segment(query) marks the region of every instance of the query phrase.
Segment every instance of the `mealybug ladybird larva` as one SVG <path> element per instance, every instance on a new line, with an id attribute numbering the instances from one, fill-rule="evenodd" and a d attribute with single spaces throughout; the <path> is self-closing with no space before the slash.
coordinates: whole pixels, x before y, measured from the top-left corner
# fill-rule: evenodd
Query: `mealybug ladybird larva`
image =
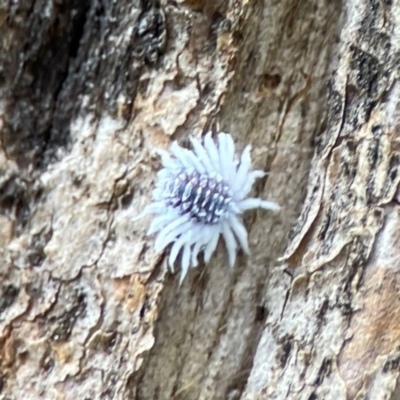
<path id="1" fill-rule="evenodd" d="M 148 214 L 156 214 L 147 234 L 159 233 L 155 243 L 156 252 L 160 252 L 172 243 L 169 259 L 169 266 L 172 272 L 177 255 L 182 251 L 180 284 L 182 282 L 190 266 L 195 267 L 199 264 L 197 258 L 200 252 L 204 252 L 204 262 L 208 263 L 217 246 L 220 235 L 224 236 L 231 268 L 235 263 L 238 243 L 245 253 L 249 254 L 247 231 L 240 217 L 241 213 L 248 209 L 261 208 L 277 211 L 281 208 L 275 202 L 263 200 L 259 198 L 247 198 L 256 179 L 265 175 L 261 170 L 251 170 L 251 147 L 247 146 L 241 156 L 240 162 L 236 159 L 233 139 L 229 134 L 219 133 L 217 143 L 213 142 L 210 131 L 205 137 L 203 145 L 196 138 L 190 138 L 193 150 L 182 148 L 175 142 L 171 145 L 172 158 L 166 151 L 159 151 L 164 168 L 158 172 L 158 181 L 153 194 L 153 200 L 136 219 Z"/>

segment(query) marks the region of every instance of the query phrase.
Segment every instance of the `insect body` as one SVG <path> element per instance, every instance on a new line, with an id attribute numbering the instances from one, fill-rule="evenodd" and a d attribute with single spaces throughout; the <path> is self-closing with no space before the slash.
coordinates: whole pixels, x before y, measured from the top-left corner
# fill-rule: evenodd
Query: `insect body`
<path id="1" fill-rule="evenodd" d="M 175 208 L 179 207 L 182 214 L 189 213 L 192 219 L 199 223 L 212 224 L 219 222 L 221 218 L 229 209 L 230 204 L 232 200 L 232 194 L 229 188 L 220 175 L 211 176 L 206 174 L 202 174 L 196 170 L 192 171 L 181 170 L 175 179 L 171 182 L 170 191 L 166 191 L 165 201 L 170 206 Z"/>
<path id="2" fill-rule="evenodd" d="M 147 214 L 156 214 L 148 231 L 148 235 L 159 232 L 154 246 L 157 251 L 161 251 L 172 243 L 168 266 L 173 270 L 175 261 L 179 253 L 182 252 L 181 264 L 182 272 L 180 282 L 184 279 L 190 266 L 198 266 L 197 258 L 200 252 L 204 252 L 204 261 L 208 263 L 217 246 L 219 237 L 223 236 L 226 244 L 230 266 L 234 266 L 238 245 L 242 248 L 245 253 L 249 255 L 247 232 L 239 215 L 246 210 L 259 207 L 271 210 L 280 210 L 276 203 L 256 198 L 246 198 L 256 179 L 264 176 L 264 172 L 259 170 L 251 170 L 250 146 L 246 147 L 239 161 L 235 157 L 233 138 L 228 134 L 219 133 L 217 144 L 213 140 L 209 132 L 204 139 L 204 145 L 194 138 L 190 139 L 193 147 L 193 151 L 181 147 L 175 142 L 171 145 L 172 158 L 167 152 L 159 151 L 164 168 L 158 173 L 158 181 L 153 194 L 153 201 L 137 219 Z"/>

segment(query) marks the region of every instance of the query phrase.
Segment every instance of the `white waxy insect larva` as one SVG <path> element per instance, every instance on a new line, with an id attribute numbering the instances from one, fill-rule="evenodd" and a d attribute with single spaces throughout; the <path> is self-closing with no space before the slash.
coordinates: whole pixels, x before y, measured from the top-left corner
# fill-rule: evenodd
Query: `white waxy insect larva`
<path id="1" fill-rule="evenodd" d="M 238 197 L 243 198 L 245 198 L 251 190 L 252 187 L 257 179 L 264 177 L 266 175 L 264 171 L 258 170 L 256 170 L 249 173 L 247 181 L 244 183 L 243 188 L 238 194 Z"/>
<path id="2" fill-rule="evenodd" d="M 181 266 L 181 271 L 180 284 L 181 284 L 187 273 L 190 266 L 190 261 L 191 249 L 189 244 L 186 244 L 184 247 L 183 252 Z"/>
<path id="3" fill-rule="evenodd" d="M 233 185 L 232 190 L 236 196 L 237 191 L 240 190 L 248 177 L 248 172 L 251 165 L 251 156 L 250 158 L 251 146 L 247 145 L 241 157 L 240 163 L 237 169 L 235 179 L 233 182 Z"/>
<path id="4" fill-rule="evenodd" d="M 246 229 L 242 223 L 236 216 L 237 215 L 231 215 L 230 220 L 229 218 L 230 225 L 230 229 L 232 230 L 239 242 L 241 247 L 246 254 L 250 254 L 250 251 L 248 245 L 248 235 Z"/>
<path id="5" fill-rule="evenodd" d="M 192 267 L 197 267 L 198 265 L 198 260 L 197 258 L 199 253 L 204 245 L 204 241 L 200 238 L 196 243 L 195 241 L 192 251 L 192 256 L 191 263 Z"/>
<path id="6" fill-rule="evenodd" d="M 228 144 L 226 138 L 226 134 L 222 133 L 221 132 L 218 136 L 219 146 L 218 145 L 219 149 L 220 168 L 221 174 L 224 180 L 226 181 L 228 180 L 229 170 L 229 159 L 231 158 L 229 155 L 229 151 Z"/>
<path id="7" fill-rule="evenodd" d="M 234 236 L 231 229 L 227 222 L 228 221 L 223 221 L 222 226 L 222 234 L 224 238 L 226 244 L 228 255 L 229 262 L 229 266 L 232 267 L 234 266 L 236 260 L 237 244 Z"/>
<path id="8" fill-rule="evenodd" d="M 184 166 L 187 168 L 193 168 L 197 170 L 202 173 L 206 173 L 205 169 L 199 159 L 190 151 L 181 147 L 175 142 L 174 142 L 171 147 L 171 152 L 178 158 L 184 160 L 185 164 Z"/>
<path id="9" fill-rule="evenodd" d="M 215 230 L 215 231 L 211 233 L 209 241 L 204 251 L 204 259 L 205 263 L 209 263 L 213 253 L 215 250 L 217 246 L 218 242 L 221 232 L 222 227 L 219 228 L 221 229 Z"/>
<path id="10" fill-rule="evenodd" d="M 223 155 L 223 157 L 225 164 L 225 170 L 226 174 L 225 179 L 229 182 L 231 181 L 232 175 L 233 174 L 234 174 L 236 170 L 235 165 L 235 155 L 234 142 L 231 140 L 229 140 L 229 136 L 228 134 L 224 134 L 226 146 L 226 152 L 224 157 Z"/>
<path id="11" fill-rule="evenodd" d="M 246 199 L 241 201 L 237 203 L 239 210 L 244 211 L 255 208 L 261 208 L 273 210 L 277 211 L 281 208 L 275 203 L 270 201 L 266 201 L 258 198 L 248 198 Z"/>
<path id="12" fill-rule="evenodd" d="M 171 153 L 180 161 L 183 166 L 184 167 L 188 169 L 196 167 L 193 164 L 192 160 L 187 156 L 186 149 L 184 149 L 177 144 L 177 142 L 173 142 L 170 149 Z"/>
<path id="13" fill-rule="evenodd" d="M 171 147 L 172 157 L 165 151 L 158 151 L 164 168 L 157 174 L 158 180 L 152 194 L 153 200 L 135 220 L 147 214 L 155 214 L 156 216 L 151 225 L 148 234 L 159 233 L 155 243 L 155 248 L 158 253 L 172 243 L 168 262 L 170 269 L 174 272 L 174 263 L 181 252 L 181 283 L 190 268 L 198 265 L 198 254 L 204 252 L 204 262 L 208 263 L 217 247 L 219 238 L 222 234 L 225 241 L 228 255 L 229 265 L 233 268 L 239 246 L 246 254 L 249 254 L 248 235 L 239 214 L 249 209 L 260 208 L 276 211 L 281 208 L 276 203 L 258 198 L 246 198 L 256 180 L 266 174 L 262 171 L 251 169 L 251 147 L 247 145 L 240 158 L 240 162 L 236 159 L 233 139 L 230 134 L 219 133 L 217 142 L 213 140 L 210 132 L 204 137 L 204 145 L 194 138 L 190 138 L 194 151 L 180 147 L 175 141 Z"/>
<path id="14" fill-rule="evenodd" d="M 163 228 L 170 223 L 173 219 L 168 215 L 164 215 L 162 214 L 153 219 L 153 220 L 151 224 L 147 233 L 148 236 L 152 235 L 152 234 L 157 232 Z"/>
<path id="15" fill-rule="evenodd" d="M 191 222 L 182 221 L 178 218 L 165 227 L 160 233 L 158 237 L 155 242 L 155 248 L 157 252 L 161 251 L 171 243 L 175 241 L 177 237 L 182 236 L 192 226 Z M 174 224 L 173 228 L 170 227 Z M 175 223 L 179 221 L 179 224 Z"/>
<path id="16" fill-rule="evenodd" d="M 205 149 L 204 148 L 197 139 L 190 137 L 190 140 L 192 145 L 194 149 L 195 156 L 199 159 L 204 166 L 206 170 L 209 174 L 215 172 L 209 157 Z"/>
<path id="17" fill-rule="evenodd" d="M 175 261 L 182 247 L 186 246 L 189 244 L 186 242 L 190 242 L 191 236 L 191 231 L 189 230 L 185 235 L 181 235 L 174 243 L 172 246 L 169 259 L 169 266 L 173 272 L 173 270 Z"/>
<path id="18" fill-rule="evenodd" d="M 211 161 L 213 168 L 214 166 L 214 171 L 221 173 L 220 166 L 219 156 L 217 148 L 212 138 L 211 133 L 212 132 L 208 132 L 205 137 L 204 140 L 204 147 L 208 154 L 209 158 Z"/>

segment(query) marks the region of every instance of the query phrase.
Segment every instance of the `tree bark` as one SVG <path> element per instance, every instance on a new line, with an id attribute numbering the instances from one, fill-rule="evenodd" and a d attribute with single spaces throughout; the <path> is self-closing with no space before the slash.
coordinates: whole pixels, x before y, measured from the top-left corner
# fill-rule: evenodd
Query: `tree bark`
<path id="1" fill-rule="evenodd" d="M 0 397 L 6 399 L 208 399 L 395 400 L 400 398 L 399 370 L 400 350 L 399 258 L 397 248 L 399 233 L 399 106 L 400 3 L 387 0 L 266 0 L 262 1 L 160 0 L 80 1 L 30 0 L 0 3 Z M 132 221 L 149 201 L 160 163 L 153 149 L 167 148 L 174 139 L 185 145 L 190 134 L 198 136 L 209 130 L 231 132 L 239 150 L 252 144 L 254 166 L 269 172 L 255 187 L 256 195 L 279 202 L 283 211 L 277 215 L 260 211 L 246 213 L 245 222 L 250 234 L 251 257 L 240 255 L 234 269 L 230 271 L 222 242 L 210 264 L 191 270 L 181 288 L 178 277 L 167 270 L 164 254 L 155 254 L 152 238 L 144 236 L 150 219 Z"/>

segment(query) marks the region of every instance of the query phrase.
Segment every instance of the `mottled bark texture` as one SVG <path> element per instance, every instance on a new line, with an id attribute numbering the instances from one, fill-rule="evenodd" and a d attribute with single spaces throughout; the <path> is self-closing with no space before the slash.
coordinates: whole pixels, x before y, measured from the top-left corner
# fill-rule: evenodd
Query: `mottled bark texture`
<path id="1" fill-rule="evenodd" d="M 72 0 L 0 1 L 0 398 L 9 399 L 256 400 L 260 399 L 343 400 L 351 399 L 396 400 L 400 398 L 400 308 L 399 291 L 400 195 L 398 191 L 400 152 L 400 3 L 392 0 Z M 144 235 L 150 218 L 135 223 L 133 219 L 150 200 L 150 191 L 160 164 L 153 149 L 168 147 L 173 139 L 187 145 L 188 134 L 198 136 L 211 129 L 232 132 L 239 150 L 252 143 L 254 165 L 270 173 L 255 186 L 255 194 L 281 203 L 282 213 L 249 212 L 244 219 L 250 233 L 251 257 L 240 255 L 234 270 L 229 270 L 222 242 L 211 264 L 191 270 L 180 289 L 177 277 L 166 270 L 165 254 L 154 254 L 153 239 Z"/>

